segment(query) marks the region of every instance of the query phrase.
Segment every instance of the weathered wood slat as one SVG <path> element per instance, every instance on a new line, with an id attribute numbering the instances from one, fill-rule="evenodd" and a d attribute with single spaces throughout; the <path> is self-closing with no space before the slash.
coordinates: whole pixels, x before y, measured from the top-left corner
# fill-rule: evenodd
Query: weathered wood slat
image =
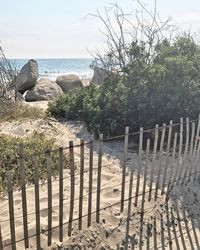
<path id="1" fill-rule="evenodd" d="M 137 171 L 137 179 L 136 188 L 135 197 L 134 206 L 136 207 L 138 203 L 138 197 L 139 193 L 140 181 L 141 165 L 142 147 L 143 149 L 143 127 L 141 127 L 140 130 L 139 145 L 139 165 Z"/>
<path id="2" fill-rule="evenodd" d="M 163 181 L 161 195 L 163 195 L 165 190 L 165 186 L 167 171 L 169 158 L 169 154 L 171 143 L 172 127 L 173 122 L 171 119 L 169 126 L 168 136 L 167 145 L 167 149 L 166 153 L 165 162 L 164 172 Z"/>
<path id="3" fill-rule="evenodd" d="M 169 196 L 170 189 L 173 184 L 172 182 L 175 180 L 176 176 L 175 173 L 173 176 L 173 168 L 176 168 L 175 161 L 176 148 L 177 144 L 177 133 L 174 134 L 173 149 L 172 156 L 172 160 L 169 172 L 169 179 L 167 187 L 166 196 L 166 200 L 168 200 Z"/>
<path id="4" fill-rule="evenodd" d="M 62 242 L 63 242 L 63 208 L 64 210 L 63 203 L 63 163 L 64 159 L 63 154 L 63 147 L 60 147 L 59 150 L 59 241 Z"/>
<path id="5" fill-rule="evenodd" d="M 153 236 L 154 246 L 154 250 L 157 250 L 157 245 L 158 247 L 157 240 L 157 225 L 156 218 L 154 218 L 153 229 Z"/>
<path id="6" fill-rule="evenodd" d="M 25 249 L 28 248 L 29 248 L 28 229 L 28 225 L 27 210 L 27 206 L 26 189 L 25 172 L 25 167 L 24 152 L 24 148 L 23 144 L 20 144 L 19 147 L 19 160 L 20 178 L 21 192 L 22 202 L 23 220 L 24 238 L 24 243 Z"/>
<path id="7" fill-rule="evenodd" d="M 3 242 L 2 238 L 1 225 L 0 226 L 0 250 L 3 250 Z"/>
<path id="8" fill-rule="evenodd" d="M 146 189 L 147 179 L 147 171 L 149 162 L 150 146 L 150 139 L 147 139 L 146 152 L 146 162 L 144 168 L 144 175 L 143 186 L 142 197 L 141 208 L 141 212 L 142 214 L 144 210 L 145 196 Z"/>
<path id="9" fill-rule="evenodd" d="M 183 184 L 185 181 L 188 171 L 188 163 L 185 161 L 189 159 L 188 158 L 189 153 L 188 155 L 189 151 L 188 153 L 189 143 L 189 118 L 186 118 L 186 140 L 184 153 L 183 160 L 183 164 L 184 168 L 183 179 L 180 175 L 180 179 L 181 177 L 182 179 L 181 183 Z"/>
<path id="10" fill-rule="evenodd" d="M 51 168 L 52 168 L 51 155 L 49 150 L 47 150 L 46 153 L 46 157 L 47 173 L 47 177 L 48 199 L 48 231 L 48 237 L 47 242 L 49 247 L 52 243 L 52 179 L 51 181 L 52 177 Z"/>
<path id="11" fill-rule="evenodd" d="M 92 204 L 92 194 L 93 178 L 93 140 L 91 140 L 90 143 L 89 161 L 89 183 L 88 200 L 88 219 L 87 226 L 89 227 L 91 224 L 91 220 Z"/>
<path id="12" fill-rule="evenodd" d="M 39 175 L 38 164 L 38 160 L 36 157 L 34 160 L 34 177 L 35 193 L 35 208 L 36 224 L 36 241 L 37 249 L 41 249 L 41 245 L 40 232 L 40 202 L 39 185 Z"/>
<path id="13" fill-rule="evenodd" d="M 198 140 L 199 140 L 200 125 L 200 114 L 198 120 L 198 121 L 196 134 L 194 146 L 193 151 L 194 156 L 196 153 Z"/>
<path id="14" fill-rule="evenodd" d="M 163 125 L 161 139 L 160 145 L 159 158 L 159 163 L 157 164 L 159 164 L 158 168 L 159 166 L 156 182 L 156 186 L 155 195 L 154 199 L 156 200 L 157 199 L 158 191 L 160 183 L 160 179 L 162 166 L 163 156 L 163 149 L 165 137 L 166 128 L 166 124 L 164 123 Z"/>
<path id="15" fill-rule="evenodd" d="M 97 190 L 96 207 L 96 222 L 99 223 L 100 221 L 100 200 L 101 196 L 100 198 L 101 186 L 101 177 L 102 161 L 102 154 L 103 138 L 103 134 L 100 134 L 99 141 L 98 159 L 98 167 L 97 184 Z"/>
<path id="16" fill-rule="evenodd" d="M 82 215 L 83 211 L 82 213 L 83 203 L 83 198 L 84 182 L 84 140 L 81 140 L 80 145 L 81 145 L 80 148 L 80 183 L 79 200 L 79 226 L 78 226 L 80 231 L 82 228 Z"/>
<path id="17" fill-rule="evenodd" d="M 183 168 L 182 164 L 183 162 L 182 156 L 183 142 L 183 118 L 180 118 L 180 127 L 179 142 L 179 147 L 178 158 L 179 160 L 177 166 L 178 171 L 177 174 L 177 180 L 179 183 L 180 178 L 181 179 Z"/>
<path id="18" fill-rule="evenodd" d="M 120 210 L 122 213 L 124 209 L 124 205 L 125 191 L 125 187 L 126 171 L 127 162 L 128 150 L 128 141 L 129 131 L 129 127 L 126 127 L 125 130 L 124 148 L 124 154 L 122 170 L 122 176 L 121 193 L 121 206 Z"/>
<path id="19" fill-rule="evenodd" d="M 14 208 L 14 201 L 13 194 L 12 177 L 12 173 L 11 175 L 10 171 L 7 171 L 6 177 L 7 181 L 8 197 L 9 213 L 10 226 L 11 240 L 12 250 L 16 250 L 16 240 L 15 229 L 15 225 Z M 8 170 L 8 165 L 6 167 Z"/>
<path id="20" fill-rule="evenodd" d="M 128 207 L 127 220 L 126 229 L 125 244 L 125 250 L 127 250 L 128 249 L 129 235 L 130 220 L 131 216 L 131 211 L 132 197 L 133 181 L 133 170 L 132 168 L 130 175 L 129 191 L 128 200 Z"/>
<path id="21" fill-rule="evenodd" d="M 158 124 L 156 124 L 155 129 L 154 142 L 153 153 L 152 168 L 150 170 L 150 176 L 149 191 L 148 201 L 152 200 L 151 199 L 152 190 L 154 178 L 155 165 L 157 152 L 158 138 Z"/>
<path id="22" fill-rule="evenodd" d="M 69 142 L 70 158 L 70 168 L 71 180 L 71 184 L 70 201 L 70 206 L 69 215 L 68 232 L 68 236 L 71 236 L 72 230 L 73 215 L 74 211 L 74 205 L 75 189 L 75 172 L 74 155 L 74 150 L 73 141 L 71 141 Z"/>

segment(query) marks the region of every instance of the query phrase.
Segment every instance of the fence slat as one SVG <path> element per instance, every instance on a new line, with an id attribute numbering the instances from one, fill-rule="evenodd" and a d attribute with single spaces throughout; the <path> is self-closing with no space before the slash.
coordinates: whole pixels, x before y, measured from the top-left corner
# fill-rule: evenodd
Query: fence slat
<path id="1" fill-rule="evenodd" d="M 183 118 L 180 118 L 180 133 L 179 138 L 180 136 L 179 141 L 179 148 L 178 157 L 179 161 L 177 167 L 178 171 L 177 176 L 178 176 L 178 180 L 180 180 L 182 175 L 182 156 L 183 140 Z"/>
<path id="2" fill-rule="evenodd" d="M 191 135 L 190 148 L 190 153 L 191 157 L 193 153 L 193 149 L 194 143 L 193 145 L 194 141 L 195 127 L 195 122 L 192 122 L 192 130 Z"/>
<path id="3" fill-rule="evenodd" d="M 3 250 L 3 243 L 2 238 L 1 225 L 0 226 L 0 250 Z"/>
<path id="4" fill-rule="evenodd" d="M 189 139 L 189 118 L 186 118 L 186 140 L 184 153 L 183 160 L 184 171 L 183 176 L 181 183 L 183 184 L 185 181 L 188 171 L 188 165 L 186 161 L 187 155 L 188 155 Z M 181 176 L 180 177 L 181 179 Z"/>
<path id="5" fill-rule="evenodd" d="M 157 240 L 157 227 L 156 218 L 154 218 L 153 229 L 153 236 L 154 246 L 154 250 L 157 250 L 157 245 L 158 247 Z"/>
<path id="6" fill-rule="evenodd" d="M 79 230 L 83 229 L 82 228 L 82 214 L 83 200 L 83 196 L 84 180 L 84 140 L 81 140 L 80 145 L 81 145 L 80 148 L 80 184 L 79 201 Z"/>
<path id="7" fill-rule="evenodd" d="M 121 194 L 121 206 L 120 211 L 123 212 L 124 208 L 124 204 L 125 190 L 125 186 L 126 170 L 127 163 L 128 147 L 128 139 L 129 131 L 129 127 L 126 127 L 125 130 L 124 148 L 124 156 L 123 160 L 122 173 L 122 177 Z"/>
<path id="8" fill-rule="evenodd" d="M 194 143 L 195 127 L 195 122 L 192 122 L 192 130 L 191 134 L 190 149 L 190 162 L 188 170 L 188 183 L 191 179 L 191 175 L 193 170 L 193 151 Z"/>
<path id="9" fill-rule="evenodd" d="M 185 160 L 188 153 L 189 141 L 189 118 L 186 118 L 186 141 L 184 153 L 184 160 Z"/>
<path id="10" fill-rule="evenodd" d="M 69 215 L 68 232 L 68 236 L 71 236 L 72 228 L 73 215 L 74 209 L 74 205 L 75 189 L 75 174 L 74 157 L 74 152 L 73 141 L 70 141 L 69 144 L 70 158 L 70 162 L 71 178 L 71 185 L 70 202 L 70 208 Z"/>
<path id="11" fill-rule="evenodd" d="M 144 168 L 144 174 L 143 187 L 142 196 L 141 209 L 141 213 L 145 212 L 144 211 L 145 195 L 146 190 L 147 174 L 148 165 L 149 161 L 150 145 L 150 139 L 147 139 L 146 152 L 146 162 Z"/>
<path id="12" fill-rule="evenodd" d="M 16 250 L 16 241 L 15 230 L 15 226 L 14 209 L 14 204 L 13 195 L 12 178 L 12 173 L 11 175 L 10 171 L 7 171 L 6 177 L 7 181 L 8 195 L 9 214 L 10 226 L 11 238 L 12 250 Z M 6 169 L 8 169 L 8 166 L 6 166 Z"/>
<path id="13" fill-rule="evenodd" d="M 165 166 L 164 171 L 163 182 L 161 194 L 162 195 L 164 194 L 165 186 L 167 171 L 168 166 L 169 154 L 171 144 L 171 140 L 172 128 L 173 121 L 171 119 L 169 126 L 168 138 L 167 143 L 167 149 L 165 161 Z"/>
<path id="14" fill-rule="evenodd" d="M 175 156 L 176 152 L 177 138 L 177 133 L 175 133 L 174 138 L 173 147 L 172 158 L 172 162 L 170 167 L 169 176 L 169 180 L 166 193 L 166 200 L 168 200 L 169 196 L 170 188 L 172 185 L 172 180 L 174 181 L 176 177 L 174 173 L 174 178 L 171 177 L 173 177 L 172 172 L 174 167 L 176 167 L 175 164 Z"/>
<path id="15" fill-rule="evenodd" d="M 51 170 L 51 157 L 50 152 L 48 149 L 46 152 L 46 157 L 47 173 L 47 177 L 48 199 L 48 245 L 49 247 L 52 243 L 52 184 L 51 175 L 52 177 Z"/>
<path id="16" fill-rule="evenodd" d="M 60 147 L 59 150 L 59 241 L 62 242 L 63 242 L 63 159 L 64 161 L 63 156 L 63 147 Z"/>
<path id="17" fill-rule="evenodd" d="M 130 223 L 131 211 L 132 197 L 133 181 L 133 169 L 131 169 L 130 177 L 129 190 L 129 194 L 128 199 L 129 197 L 128 204 L 128 208 L 127 219 L 126 230 L 125 245 L 125 250 L 129 249 L 128 248 L 129 232 Z"/>
<path id="18" fill-rule="evenodd" d="M 150 201 L 151 200 L 152 188 L 153 183 L 154 179 L 154 174 L 155 164 L 157 152 L 158 138 L 158 124 L 156 124 L 155 129 L 154 143 L 153 154 L 153 158 L 152 167 L 150 171 L 151 171 L 150 176 L 149 191 L 148 201 Z"/>
<path id="19" fill-rule="evenodd" d="M 136 188 L 135 197 L 134 206 L 136 207 L 138 202 L 139 188 L 140 184 L 140 180 L 141 166 L 141 157 L 142 153 L 143 141 L 143 127 L 141 127 L 140 130 L 139 145 L 139 165 L 137 171 L 137 179 Z"/>
<path id="20" fill-rule="evenodd" d="M 100 215 L 100 199 L 101 183 L 101 176 L 102 160 L 102 154 L 103 138 L 103 134 L 100 134 L 99 141 L 98 158 L 98 168 L 97 185 L 97 191 L 96 208 L 96 222 L 99 223 Z"/>
<path id="21" fill-rule="evenodd" d="M 166 124 L 164 123 L 163 125 L 161 139 L 160 145 L 159 158 L 159 164 L 158 162 L 159 166 L 157 167 L 159 167 L 157 176 L 156 185 L 155 195 L 154 199 L 156 200 L 157 199 L 158 191 L 160 183 L 160 179 L 162 166 L 163 150 L 165 136 L 166 128 Z"/>
<path id="22" fill-rule="evenodd" d="M 25 249 L 28 248 L 29 248 L 28 229 L 28 225 L 27 210 L 27 205 L 26 190 L 25 173 L 25 169 L 24 152 L 24 148 L 23 144 L 19 144 L 19 160 L 20 178 L 21 192 L 22 202 L 23 220 L 24 238 L 24 243 Z"/>
<path id="23" fill-rule="evenodd" d="M 39 177 L 38 164 L 38 160 L 36 157 L 34 160 L 34 167 L 35 165 L 34 172 L 34 177 L 35 193 L 35 207 L 36 223 L 36 241 L 37 249 L 41 249 L 40 231 L 40 202 L 39 185 Z"/>
<path id="24" fill-rule="evenodd" d="M 200 116 L 199 114 L 197 129 L 196 133 L 195 142 L 193 150 L 193 154 L 195 154 L 197 147 L 198 139 L 199 139 L 200 125 Z"/>
<path id="25" fill-rule="evenodd" d="M 89 162 L 89 183 L 88 204 L 88 228 L 91 224 L 91 220 L 92 204 L 92 193 L 93 177 L 93 140 L 90 141 L 90 145 Z"/>
<path id="26" fill-rule="evenodd" d="M 199 160 L 200 150 L 200 140 L 198 143 L 196 157 L 195 162 L 195 166 L 193 178 L 194 181 L 197 180 L 198 172 L 197 174 L 199 164 Z"/>

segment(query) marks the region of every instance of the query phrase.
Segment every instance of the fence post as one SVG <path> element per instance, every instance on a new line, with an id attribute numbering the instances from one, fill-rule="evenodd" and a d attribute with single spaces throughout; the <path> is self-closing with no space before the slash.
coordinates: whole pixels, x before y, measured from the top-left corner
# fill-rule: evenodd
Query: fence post
<path id="1" fill-rule="evenodd" d="M 34 172 L 34 177 L 35 193 L 35 207 L 36 223 L 36 239 L 37 249 L 41 249 L 40 231 L 40 209 L 39 186 L 39 177 L 38 164 L 38 160 L 35 156 L 34 161 L 34 167 L 35 165 Z"/>
<path id="2" fill-rule="evenodd" d="M 75 174 L 74 157 L 74 152 L 73 141 L 71 141 L 69 142 L 70 158 L 70 162 L 71 178 L 71 185 L 70 202 L 70 208 L 69 215 L 68 232 L 68 236 L 71 236 L 72 226 L 73 219 L 74 205 L 75 189 Z"/>
<path id="3" fill-rule="evenodd" d="M 102 154 L 103 138 L 103 134 L 100 134 L 99 141 L 98 158 L 98 168 L 97 185 L 97 192 L 96 209 L 96 222 L 99 223 L 100 211 L 100 199 L 101 183 L 101 176 L 102 160 Z"/>
<path id="4" fill-rule="evenodd" d="M 59 241 L 62 242 L 63 242 L 63 159 L 64 161 L 63 156 L 63 147 L 60 147 L 59 150 Z"/>
<path id="5" fill-rule="evenodd" d="M 173 122 L 171 119 L 169 126 L 168 138 L 167 143 L 167 149 L 165 163 L 164 174 L 163 178 L 163 182 L 161 194 L 162 196 L 164 193 L 165 186 L 167 171 L 168 163 L 169 155 L 169 154 L 171 142 L 172 126 Z"/>
<path id="6" fill-rule="evenodd" d="M 143 127 L 141 127 L 140 130 L 139 145 L 139 164 L 137 172 L 137 179 L 136 190 L 135 197 L 134 206 L 136 207 L 138 202 L 139 188 L 140 184 L 140 180 L 141 164 L 142 151 L 143 145 Z"/>
<path id="7" fill-rule="evenodd" d="M 164 123 L 163 125 L 161 139 L 160 145 L 159 160 L 159 166 L 158 166 L 159 168 L 156 182 L 156 186 L 155 195 L 154 199 L 156 200 L 157 198 L 158 192 L 160 181 L 161 170 L 162 166 L 163 150 L 165 135 L 166 129 L 166 124 Z"/>
<path id="8" fill-rule="evenodd" d="M 29 247 L 28 232 L 28 226 L 27 211 L 27 207 L 26 190 L 25 174 L 25 170 L 24 153 L 24 148 L 23 144 L 19 144 L 19 152 L 20 176 L 21 191 L 22 201 L 23 219 L 24 238 L 24 241 L 25 249 Z"/>
<path id="9" fill-rule="evenodd" d="M 9 213 L 10 224 L 11 240 L 12 250 L 16 250 L 16 243 L 15 228 L 15 224 L 14 211 L 14 207 L 13 192 L 12 179 L 12 175 L 9 170 L 8 170 L 6 174 L 7 181 L 8 197 Z M 6 169 L 8 169 L 8 165 L 6 163 Z"/>
<path id="10" fill-rule="evenodd" d="M 46 159 L 47 173 L 47 177 L 48 199 L 48 245 L 49 247 L 52 243 L 52 190 L 51 171 L 51 159 L 50 150 L 47 150 L 46 153 Z"/>
<path id="11" fill-rule="evenodd" d="M 83 229 L 82 228 L 82 214 L 83 200 L 83 196 L 84 180 L 84 140 L 81 140 L 80 145 L 81 145 L 80 148 L 80 184 L 79 201 L 79 230 Z"/>
<path id="12" fill-rule="evenodd" d="M 90 143 L 89 161 L 89 183 L 88 204 L 88 228 L 91 224 L 91 220 L 92 204 L 92 192 L 93 176 L 93 140 L 91 140 Z"/>
<path id="13" fill-rule="evenodd" d="M 127 220 L 126 229 L 125 247 L 125 250 L 129 249 L 128 248 L 128 244 L 129 232 L 130 221 L 131 213 L 132 195 L 133 181 L 133 169 L 131 169 L 130 177 L 129 190 L 128 206 Z"/>
<path id="14" fill-rule="evenodd" d="M 126 127 L 125 130 L 124 148 L 124 154 L 122 170 L 122 176 L 121 193 L 121 206 L 120 211 L 123 212 L 124 208 L 124 204 L 125 190 L 125 186 L 126 170 L 127 163 L 128 147 L 128 141 L 129 131 L 129 127 Z"/>
<path id="15" fill-rule="evenodd" d="M 150 176 L 149 192 L 148 201 L 152 200 L 151 199 L 152 188 L 154 177 L 154 172 L 155 166 L 154 166 L 155 164 L 157 152 L 158 138 L 158 124 L 156 124 L 155 129 L 154 143 L 153 154 L 153 159 L 151 171 Z"/>

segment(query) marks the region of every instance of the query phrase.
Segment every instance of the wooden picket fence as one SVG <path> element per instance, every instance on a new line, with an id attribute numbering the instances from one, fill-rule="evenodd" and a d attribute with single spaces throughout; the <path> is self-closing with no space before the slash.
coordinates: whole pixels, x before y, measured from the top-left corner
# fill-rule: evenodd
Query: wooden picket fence
<path id="1" fill-rule="evenodd" d="M 150 237 L 154 238 L 154 250 L 157 244 L 156 231 L 158 221 L 154 217 L 153 231 L 153 235 L 148 234 L 149 228 L 144 229 L 143 221 L 145 210 L 145 204 L 153 200 L 155 201 L 160 197 L 164 197 L 165 202 L 167 209 L 167 220 L 174 216 L 174 210 L 168 207 L 171 192 L 174 190 L 174 186 L 192 183 L 199 180 L 200 172 L 199 162 L 200 144 L 199 136 L 200 128 L 200 118 L 196 120 L 190 121 L 187 117 L 185 121 L 181 118 L 180 123 L 174 124 L 171 120 L 169 125 L 163 124 L 160 128 L 157 124 L 153 129 L 144 130 L 141 128 L 137 133 L 130 133 L 127 126 L 123 135 L 112 138 L 103 138 L 102 133 L 98 140 L 86 141 L 82 140 L 77 145 L 70 141 L 68 147 L 61 147 L 57 150 L 48 150 L 45 152 L 46 166 L 46 173 L 47 179 L 45 183 L 41 183 L 39 173 L 39 167 L 40 163 L 37 156 L 30 156 L 25 155 L 23 145 L 19 145 L 19 157 L 15 160 L 18 162 L 20 177 L 20 191 L 14 190 L 11 171 L 8 170 L 6 175 L 7 185 L 7 193 L 9 217 L 0 221 L 0 250 L 5 249 L 9 249 L 16 250 L 19 243 L 24 242 L 24 249 L 30 248 L 30 239 L 34 238 L 36 242 L 36 249 L 41 249 L 41 225 L 42 215 L 40 193 L 42 188 L 46 187 L 47 207 L 47 227 L 44 229 L 47 236 L 47 246 L 52 245 L 52 239 L 55 230 L 58 230 L 58 241 L 63 242 L 63 240 L 72 235 L 75 227 L 79 230 L 89 227 L 95 223 L 100 223 L 101 219 L 101 212 L 112 207 L 117 207 L 120 213 L 126 213 L 126 231 L 124 249 L 129 247 L 142 249 L 145 240 L 146 249 L 150 249 Z M 108 165 L 104 163 L 107 144 L 113 141 L 123 142 L 123 152 L 121 160 L 120 158 L 121 173 L 119 185 L 120 196 L 117 202 L 108 204 L 107 206 L 102 206 L 102 193 L 104 189 L 102 175 L 106 173 Z M 138 237 L 140 241 L 136 243 L 130 236 L 130 226 L 133 208 L 140 207 L 141 221 L 140 231 Z M 21 197 L 23 229 L 24 238 L 18 238 L 16 232 L 16 223 L 15 196 L 19 197 L 19 193 Z M 26 176 L 26 160 L 32 160 L 34 185 L 27 185 Z M 58 153 L 58 178 L 54 180 L 52 170 L 52 153 Z M 7 233 L 3 231 L 3 227 L 4 223 L 9 223 L 10 227 L 10 242 L 6 241 L 4 238 Z M 35 222 L 35 234 L 30 233 L 28 219 L 31 215 Z M 58 208 L 59 223 L 55 226 L 53 215 L 54 206 Z M 27 196 L 33 195 L 35 207 L 30 211 Z M 58 201 L 55 202 L 53 182 L 57 182 L 58 192 Z M 69 169 L 66 169 L 65 156 L 67 154 L 69 158 Z M 68 192 L 70 196 L 69 202 L 65 204 L 66 192 Z M 131 146 L 137 139 L 137 148 L 131 148 Z M 161 215 L 159 222 L 162 228 L 163 219 Z M 160 232 L 164 243 L 165 241 L 164 232 Z M 144 239 L 143 231 L 147 232 L 147 237 Z M 9 162 L 5 162 L 5 166 L 9 167 Z M 195 246 L 199 243 L 192 243 L 196 250 Z M 116 248 L 121 249 L 119 243 Z M 175 234 L 174 238 L 177 244 L 176 236 Z"/>

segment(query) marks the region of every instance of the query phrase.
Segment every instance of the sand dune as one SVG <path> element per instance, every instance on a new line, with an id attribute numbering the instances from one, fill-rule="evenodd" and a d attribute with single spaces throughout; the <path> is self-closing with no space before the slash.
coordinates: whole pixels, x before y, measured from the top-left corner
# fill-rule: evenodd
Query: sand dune
<path id="1" fill-rule="evenodd" d="M 178 249 L 177 244 L 183 249 L 185 243 L 187 249 L 199 249 L 198 243 L 195 239 L 195 232 L 197 238 L 200 238 L 199 208 L 200 192 L 200 185 L 198 181 L 193 184 L 182 186 L 178 185 L 173 189 L 171 202 L 170 200 L 167 207 L 165 201 L 165 196 L 161 196 L 156 200 L 147 201 L 147 196 L 144 205 L 144 214 L 143 221 L 141 221 L 141 197 L 139 197 L 137 207 L 132 206 L 129 235 L 132 243 L 137 250 L 139 236 L 142 232 L 143 236 L 143 249 L 153 249 L 155 242 L 153 226 L 156 218 L 157 239 L 156 240 L 156 249 L 164 248 L 163 244 L 167 246 L 167 250 L 171 244 L 172 249 Z M 115 206 L 109 208 L 109 206 L 120 201 L 121 193 L 121 160 L 123 156 L 123 143 L 119 141 L 104 144 L 104 152 L 102 165 L 101 208 L 108 207 L 100 212 L 100 224 L 95 223 L 95 212 L 92 216 L 92 226 L 87 229 L 87 216 L 83 218 L 83 229 L 78 232 L 78 221 L 73 222 L 73 233 L 71 237 L 67 237 L 67 224 L 64 228 L 64 238 L 63 249 L 118 249 L 123 249 L 123 244 L 125 236 L 127 212 L 128 205 L 125 201 L 125 208 L 123 213 L 120 213 L 120 203 Z M 46 136 L 55 138 L 57 146 L 68 146 L 68 141 L 73 140 L 77 145 L 83 137 L 86 141 L 90 139 L 90 135 L 81 123 L 67 122 L 60 123 L 53 119 L 39 120 L 34 121 L 16 122 L 16 121 L 4 123 L 0 125 L 0 134 L 7 134 L 15 136 L 27 136 L 36 131 L 40 133 L 45 133 Z M 60 244 L 58 238 L 59 228 L 53 229 L 53 247 L 47 248 L 47 235 L 45 231 L 47 228 L 47 186 L 43 184 L 40 189 L 41 229 L 42 249 L 57 249 Z M 10 241 L 10 232 L 8 220 L 9 216 L 8 211 L 8 201 L 6 196 L 1 201 L 0 218 L 4 243 L 6 246 Z M 17 240 L 23 239 L 23 229 L 22 212 L 21 195 L 17 190 L 14 194 L 15 218 L 16 234 Z M 27 187 L 28 207 L 28 221 L 29 235 L 35 235 L 35 216 L 34 187 Z M 59 190 L 58 179 L 52 180 L 53 203 L 53 226 L 59 225 Z M 64 183 L 64 214 L 63 223 L 67 222 L 69 218 L 70 194 L 69 170 L 65 170 L 64 175 L 65 180 Z M 84 175 L 83 206 L 83 215 L 86 215 L 88 211 L 88 184 L 89 176 L 87 171 Z M 78 218 L 79 178 L 77 174 L 75 181 L 75 205 L 74 218 Z M 94 169 L 93 188 L 93 206 L 92 211 L 96 211 L 96 201 L 97 173 Z M 75 150 L 76 173 L 79 173 L 80 150 L 77 146 Z M 85 170 L 88 170 L 89 164 L 89 149 L 85 146 Z M 97 167 L 98 158 L 97 149 L 98 145 L 94 145 L 94 168 Z M 180 211 L 179 216 L 182 218 L 185 212 L 186 219 L 178 220 L 177 210 L 175 206 L 178 197 L 179 199 L 177 206 Z M 36 249 L 35 236 L 30 239 L 30 249 Z M 125 198 L 128 198 L 129 178 L 128 174 L 127 178 Z M 130 159 L 134 159 L 135 154 L 131 149 L 128 155 Z M 133 191 L 135 193 L 136 183 L 136 171 L 134 174 Z M 18 249 L 24 249 L 23 241 L 17 244 Z M 140 193 L 143 186 L 143 180 L 141 177 L 140 186 Z M 174 207 L 172 217 L 170 206 Z M 140 231 L 142 224 L 144 228 L 144 232 Z M 194 245 L 192 248 L 190 238 L 191 238 Z M 181 237 L 184 237 L 184 245 L 182 242 Z M 180 225 L 182 225 L 183 231 L 181 233 Z M 183 203 L 186 208 L 183 212 Z M 191 236 L 188 235 L 187 226 Z M 46 102 L 39 105 L 45 106 Z M 8 246 L 4 249 L 10 249 Z M 168 230 L 170 227 L 170 234 Z"/>

